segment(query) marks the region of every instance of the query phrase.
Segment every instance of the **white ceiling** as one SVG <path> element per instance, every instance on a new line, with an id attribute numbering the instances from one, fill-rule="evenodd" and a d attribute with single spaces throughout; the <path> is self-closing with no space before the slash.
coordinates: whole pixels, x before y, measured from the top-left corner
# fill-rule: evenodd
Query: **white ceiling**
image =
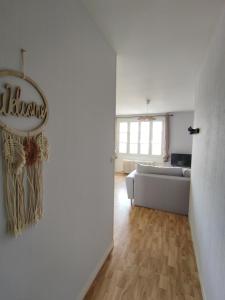
<path id="1" fill-rule="evenodd" d="M 153 113 L 171 111 L 192 110 L 194 106 L 194 94 L 197 78 L 199 72 L 211 38 L 214 32 L 225 3 L 225 0 L 83 0 L 91 14 L 106 38 L 118 54 L 117 69 L 117 114 L 146 113 L 146 97 L 152 100 L 148 111 Z"/>

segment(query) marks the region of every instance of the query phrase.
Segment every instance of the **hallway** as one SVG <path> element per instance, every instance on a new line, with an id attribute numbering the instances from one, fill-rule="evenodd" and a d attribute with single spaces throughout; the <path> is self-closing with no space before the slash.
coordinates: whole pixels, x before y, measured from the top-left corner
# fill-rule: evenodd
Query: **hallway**
<path id="1" fill-rule="evenodd" d="M 127 199 L 124 176 L 116 176 L 115 181 L 115 200 L 114 233 L 114 248 L 110 256 L 103 267 L 85 298 L 87 300 L 93 299 L 97 300 L 118 300 L 120 299 L 131 300 L 201 300 L 202 299 L 192 244 L 190 231 L 188 221 L 186 217 L 158 211 L 137 207 L 131 209 L 129 199 Z"/>

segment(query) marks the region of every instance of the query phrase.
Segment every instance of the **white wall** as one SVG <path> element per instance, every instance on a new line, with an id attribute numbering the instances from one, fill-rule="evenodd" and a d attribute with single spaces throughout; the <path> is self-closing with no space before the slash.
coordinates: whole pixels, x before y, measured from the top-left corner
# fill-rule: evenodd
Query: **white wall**
<path id="1" fill-rule="evenodd" d="M 192 135 L 189 134 L 188 129 L 189 126 L 193 126 L 194 115 L 194 111 L 189 111 L 185 112 L 179 112 L 173 113 L 174 116 L 170 118 L 170 153 L 178 153 L 191 154 L 192 152 Z"/>
<path id="2" fill-rule="evenodd" d="M 78 0 L 29 0 L 12 1 L 2 0 L 0 11 L 0 68 L 19 69 L 19 51 L 22 46 L 28 50 L 26 65 L 27 74 L 38 82 L 45 92 L 49 102 L 50 116 L 46 132 L 51 146 L 51 161 L 45 165 L 44 174 L 45 182 L 44 203 L 45 213 L 44 217 L 35 228 L 30 228 L 21 236 L 17 238 L 8 237 L 5 233 L 5 221 L 1 189 L 0 226 L 0 298 L 6 300 L 71 300 L 77 299 L 104 255 L 111 245 L 113 238 L 113 164 L 109 161 L 114 149 L 115 80 L 116 66 L 116 57 L 114 53 L 96 29 Z"/>
<path id="3" fill-rule="evenodd" d="M 195 117 L 194 123 L 196 127 L 200 127 L 200 134 L 194 136 L 193 145 L 192 175 L 190 207 L 190 220 L 201 281 L 205 300 L 220 300 L 225 299 L 225 195 L 225 93 L 225 16 L 213 41 L 201 74 L 196 100 Z"/>
<path id="4" fill-rule="evenodd" d="M 187 130 L 189 126 L 193 126 L 194 112 L 192 111 L 174 112 L 172 117 L 170 117 L 170 153 L 183 153 L 192 154 L 192 137 Z M 117 153 L 118 157 L 116 160 L 115 169 L 116 172 L 123 172 L 123 159 L 133 160 L 144 161 L 149 161 L 162 162 L 162 157 L 143 156 L 125 154 L 121 154 Z M 116 134 L 116 143 L 118 144 L 118 127 L 117 125 Z M 121 121 L 121 118 L 116 119 Z M 116 149 L 118 149 L 118 145 L 117 145 Z M 118 125 L 118 120 L 117 123 Z"/>

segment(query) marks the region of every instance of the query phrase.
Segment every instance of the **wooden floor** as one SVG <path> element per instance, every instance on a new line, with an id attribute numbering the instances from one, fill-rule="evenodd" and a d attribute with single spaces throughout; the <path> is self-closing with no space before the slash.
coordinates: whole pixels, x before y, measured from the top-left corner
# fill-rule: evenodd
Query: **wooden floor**
<path id="1" fill-rule="evenodd" d="M 95 280 L 85 299 L 108 300 L 117 300 L 121 299 L 134 300 L 197 300 L 202 299 L 192 244 L 188 221 L 186 217 L 139 207 L 131 208 L 126 193 L 124 176 L 116 176 L 115 183 L 115 213 L 114 236 L 114 249 Z"/>

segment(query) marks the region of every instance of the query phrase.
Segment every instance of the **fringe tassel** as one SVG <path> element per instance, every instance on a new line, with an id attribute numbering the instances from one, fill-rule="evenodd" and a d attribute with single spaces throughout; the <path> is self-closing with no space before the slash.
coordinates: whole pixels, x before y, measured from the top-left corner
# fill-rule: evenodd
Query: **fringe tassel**
<path id="1" fill-rule="evenodd" d="M 42 185 L 43 185 L 42 180 L 42 163 L 38 162 L 33 166 L 27 166 L 27 173 L 28 189 L 27 210 L 27 224 L 34 224 L 38 222 L 41 218 L 43 214 L 43 199 L 42 194 L 43 190 Z"/>
<path id="2" fill-rule="evenodd" d="M 23 174 L 17 175 L 13 172 L 10 164 L 6 161 L 5 168 L 5 175 L 6 173 L 5 180 L 5 205 L 7 217 L 7 231 L 15 235 L 20 234 L 26 226 L 26 210 L 24 198 L 24 191 L 23 180 L 24 176 Z"/>
<path id="3" fill-rule="evenodd" d="M 47 139 L 41 134 L 31 140 L 13 135 L 5 130 L 2 130 L 3 150 L 3 159 L 5 176 L 4 185 L 5 211 L 6 209 L 7 222 L 6 227 L 8 232 L 14 235 L 18 235 L 29 225 L 36 224 L 41 218 L 43 214 L 43 193 L 42 170 L 42 160 L 47 159 L 48 155 L 48 146 Z M 34 149 L 34 148 L 38 150 L 38 156 Z M 24 183 L 26 183 L 26 190 L 24 187 Z M 28 145 L 35 145 L 33 148 Z"/>

